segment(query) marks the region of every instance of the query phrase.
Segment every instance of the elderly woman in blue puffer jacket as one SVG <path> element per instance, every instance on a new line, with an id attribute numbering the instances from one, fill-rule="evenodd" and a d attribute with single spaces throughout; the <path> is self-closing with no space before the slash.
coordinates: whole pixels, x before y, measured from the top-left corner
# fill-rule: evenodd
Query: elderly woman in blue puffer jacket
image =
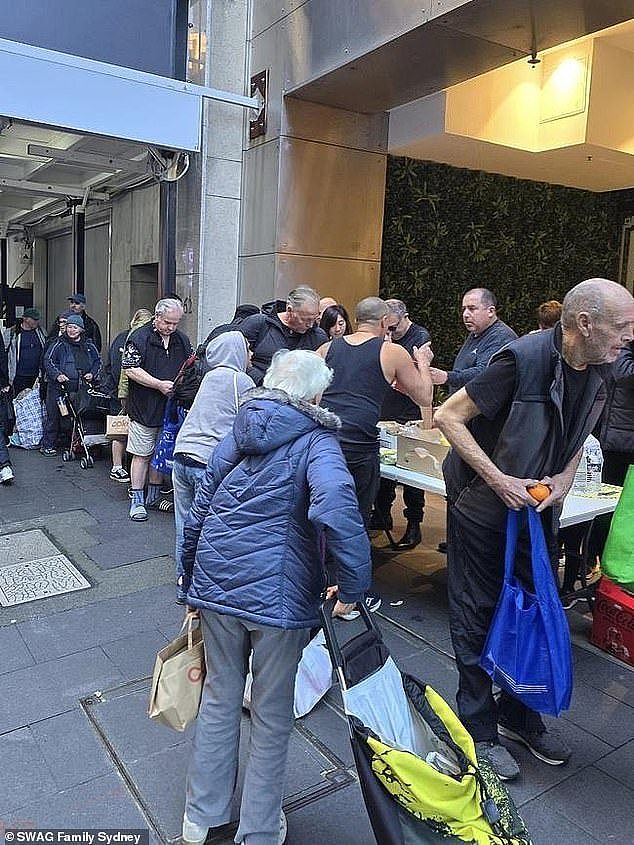
<path id="1" fill-rule="evenodd" d="M 349 614 L 370 584 L 370 545 L 358 509 L 353 480 L 347 469 L 337 440 L 338 418 L 316 404 L 333 374 L 321 358 L 311 351 L 277 352 L 260 388 L 247 392 L 231 432 L 215 449 L 185 525 L 183 564 L 188 606 L 200 609 L 208 670 L 199 714 L 194 751 L 188 776 L 183 838 L 186 843 L 204 843 L 208 829 L 228 823 L 237 773 L 241 707 L 249 656 L 252 651 L 251 735 L 236 842 L 277 845 L 285 840 L 286 821 L 281 809 L 288 744 L 293 722 L 293 697 L 296 668 L 312 627 L 319 625 L 318 606 L 327 581 L 322 555 L 326 545 L 338 567 L 338 599 L 333 614 Z"/>

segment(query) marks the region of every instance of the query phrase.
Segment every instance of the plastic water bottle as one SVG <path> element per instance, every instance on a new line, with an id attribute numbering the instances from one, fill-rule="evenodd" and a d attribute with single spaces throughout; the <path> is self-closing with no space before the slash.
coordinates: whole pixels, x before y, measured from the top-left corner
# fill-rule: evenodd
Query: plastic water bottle
<path id="1" fill-rule="evenodd" d="M 586 465 L 587 483 L 586 490 L 598 492 L 601 488 L 602 477 L 603 455 L 599 441 L 594 436 L 589 435 L 584 445 L 584 452 L 586 456 Z"/>
<path id="2" fill-rule="evenodd" d="M 573 484 L 573 491 L 584 492 L 599 491 L 601 487 L 601 481 L 603 461 L 603 455 L 599 441 L 593 435 L 589 435 L 584 443 L 583 454 L 576 472 Z"/>

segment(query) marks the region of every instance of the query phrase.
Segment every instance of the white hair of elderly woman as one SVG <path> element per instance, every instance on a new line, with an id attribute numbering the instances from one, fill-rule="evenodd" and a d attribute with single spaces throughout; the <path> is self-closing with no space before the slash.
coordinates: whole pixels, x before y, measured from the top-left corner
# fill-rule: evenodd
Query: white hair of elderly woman
<path id="1" fill-rule="evenodd" d="M 320 396 L 332 380 L 333 372 L 325 363 L 324 359 L 315 352 L 304 350 L 279 350 L 273 357 L 263 381 L 263 386 L 270 389 L 278 389 L 283 391 L 293 398 L 311 401 Z"/>

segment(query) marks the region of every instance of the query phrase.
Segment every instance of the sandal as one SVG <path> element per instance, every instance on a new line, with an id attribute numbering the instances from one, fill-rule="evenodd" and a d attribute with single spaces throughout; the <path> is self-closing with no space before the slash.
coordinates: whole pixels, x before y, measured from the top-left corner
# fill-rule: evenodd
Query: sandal
<path id="1" fill-rule="evenodd" d="M 129 514 L 129 518 L 133 521 L 146 521 L 148 518 L 147 510 L 143 504 L 137 504 L 131 506 Z"/>

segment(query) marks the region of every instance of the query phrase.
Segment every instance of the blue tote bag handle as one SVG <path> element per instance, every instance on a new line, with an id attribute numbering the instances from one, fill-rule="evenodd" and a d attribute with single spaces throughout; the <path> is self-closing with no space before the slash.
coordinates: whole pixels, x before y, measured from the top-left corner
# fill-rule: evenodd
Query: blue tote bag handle
<path id="1" fill-rule="evenodd" d="M 504 582 L 480 661 L 481 666 L 499 686 L 534 710 L 556 716 L 569 706 L 572 689 L 572 660 L 568 624 L 558 596 L 540 517 L 532 507 L 521 511 L 509 511 L 507 519 L 507 540 L 504 565 Z M 527 521 L 530 540 L 533 583 L 533 593 L 515 578 L 514 571 L 519 534 L 524 516 Z"/>

